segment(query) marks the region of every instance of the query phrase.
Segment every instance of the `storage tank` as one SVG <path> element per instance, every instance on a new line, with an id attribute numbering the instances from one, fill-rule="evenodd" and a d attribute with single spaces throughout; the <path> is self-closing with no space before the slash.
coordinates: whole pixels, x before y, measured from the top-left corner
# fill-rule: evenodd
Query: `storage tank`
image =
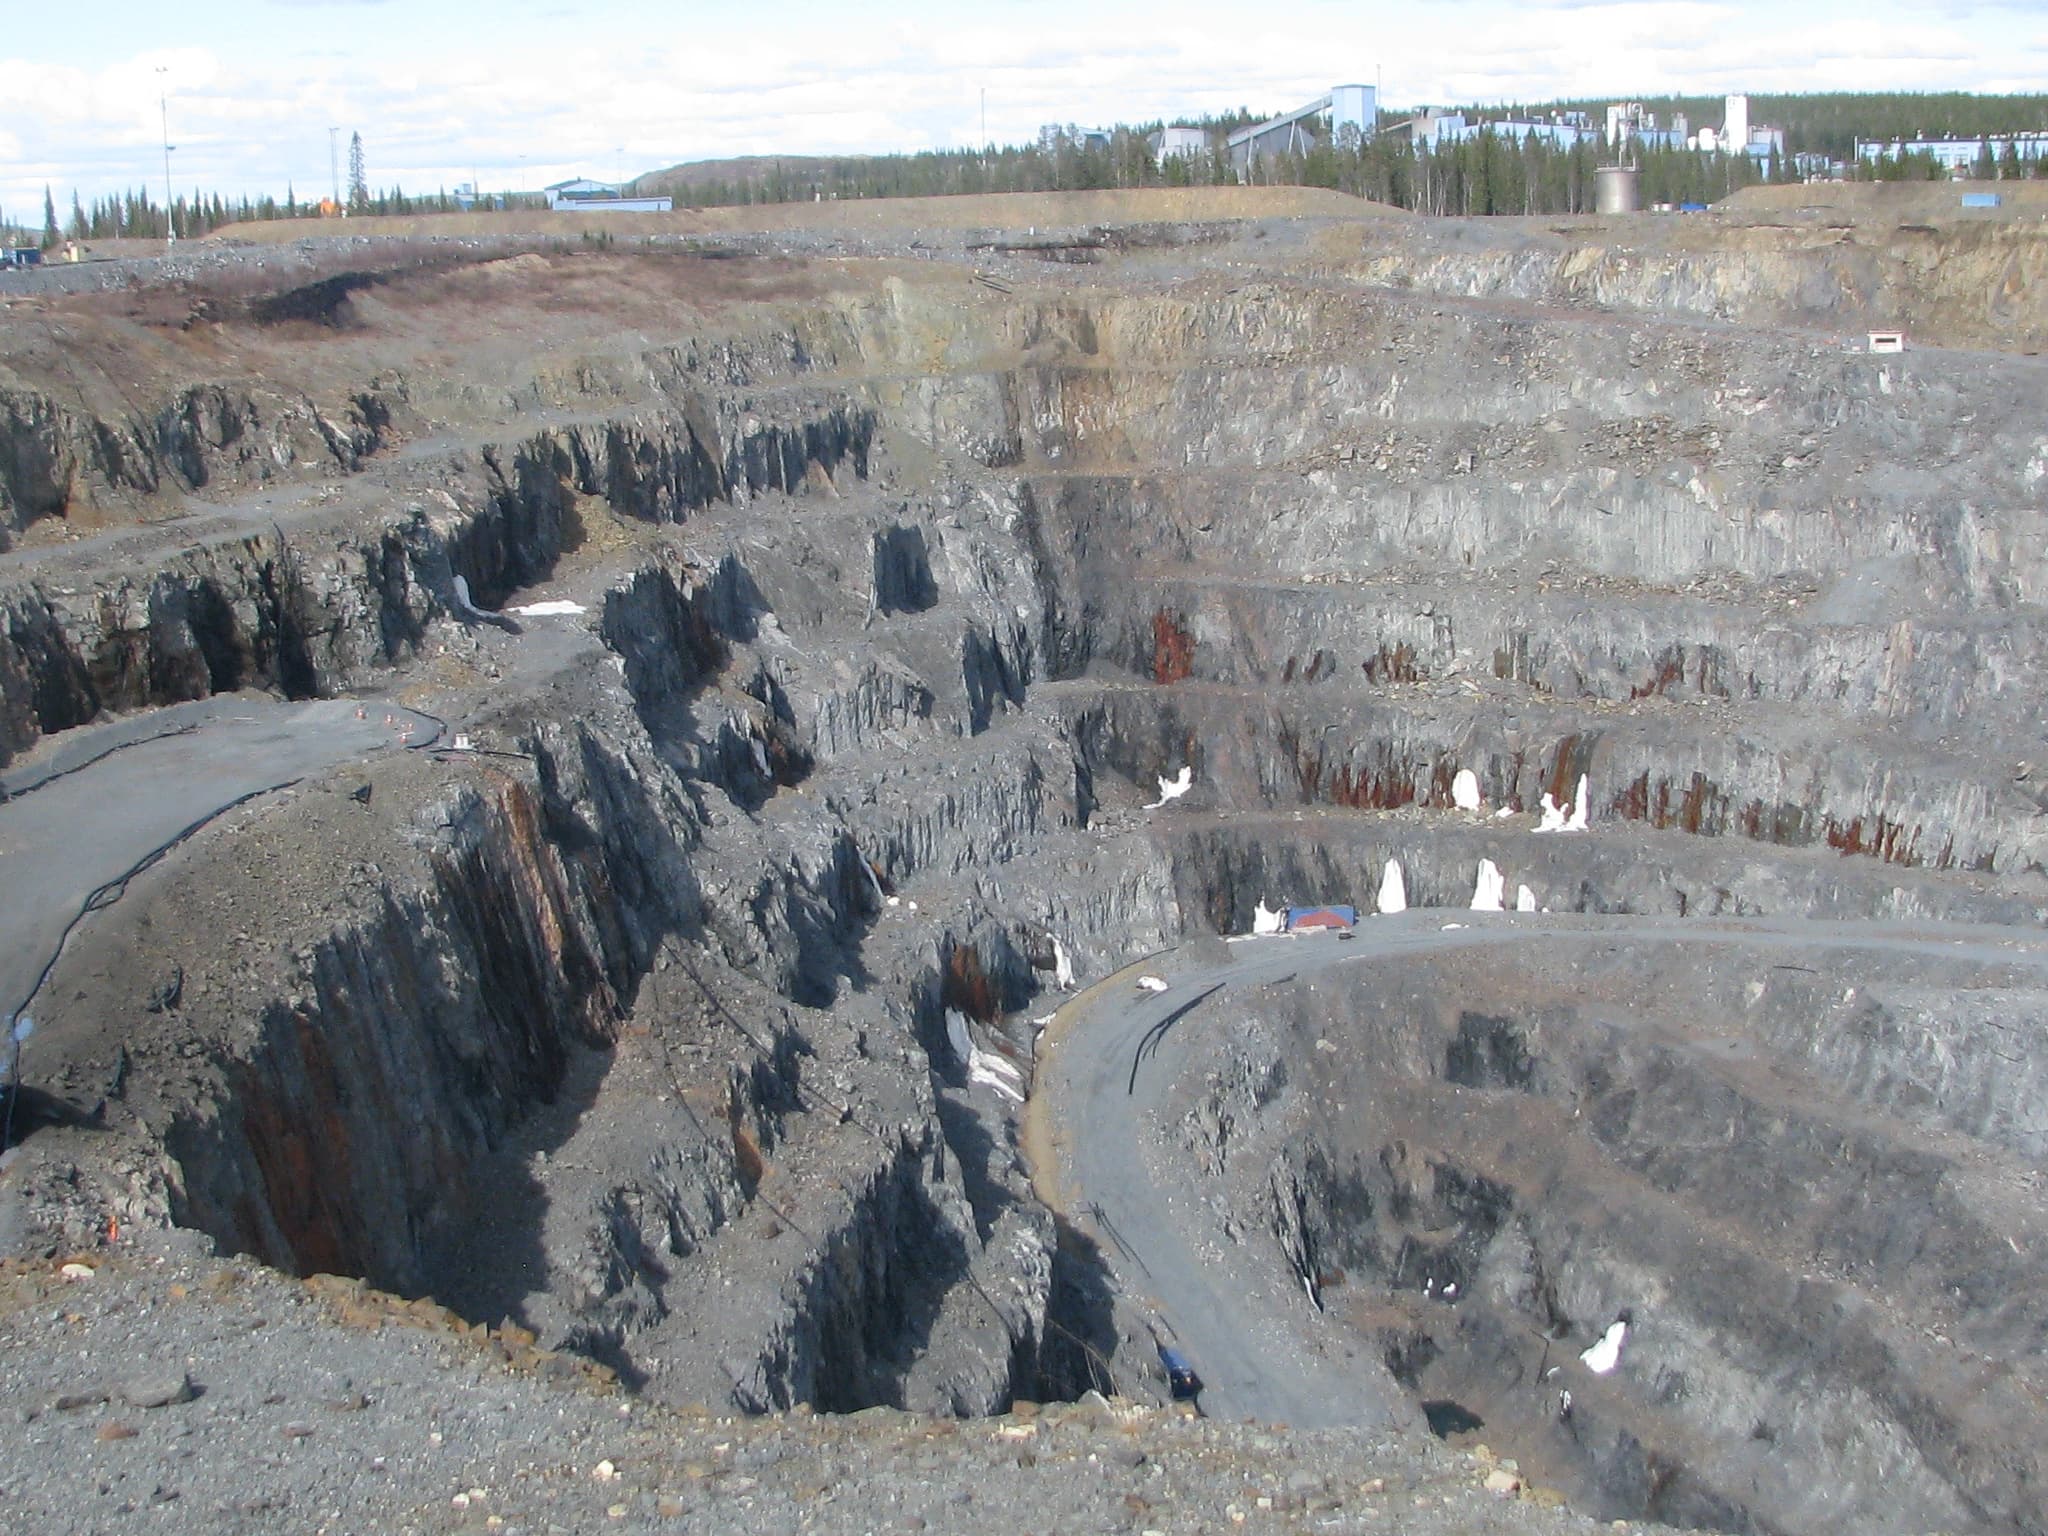
<path id="1" fill-rule="evenodd" d="M 1638 172 L 1633 166 L 1599 167 L 1596 171 L 1596 209 L 1599 214 L 1635 213 L 1639 209 Z"/>

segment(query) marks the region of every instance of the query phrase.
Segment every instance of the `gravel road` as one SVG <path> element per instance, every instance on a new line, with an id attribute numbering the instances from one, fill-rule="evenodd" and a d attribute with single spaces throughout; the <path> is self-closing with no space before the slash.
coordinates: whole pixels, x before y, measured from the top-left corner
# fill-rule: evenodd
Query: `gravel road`
<path id="1" fill-rule="evenodd" d="M 0 1005 L 11 1015 L 27 1007 L 59 948 L 96 893 L 116 884 L 168 843 L 194 830 L 236 803 L 353 758 L 436 742 L 439 723 L 414 712 L 341 699 L 289 703 L 247 695 L 218 695 L 206 700 L 67 732 L 46 752 L 13 765 L 0 783 L 0 879 L 16 897 L 0 905 Z"/>
<path id="2" fill-rule="evenodd" d="M 1177 1143 L 1161 1122 L 1179 1060 L 1193 1055 L 1193 1035 L 1228 1022 L 1232 991 L 1390 957 L 1485 945 L 1622 941 L 1902 952 L 2048 968 L 2048 947 L 2037 932 L 1988 926 L 1857 923 L 1774 918 L 1732 922 L 1475 913 L 1446 909 L 1416 909 L 1366 920 L 1349 940 L 1327 935 L 1242 940 L 1222 964 L 1203 952 L 1170 953 L 1119 973 L 1064 1008 L 1042 1043 L 1037 1092 L 1044 1096 L 1069 1214 L 1094 1236 L 1124 1294 L 1148 1307 L 1156 1327 L 1190 1354 L 1206 1383 L 1202 1408 L 1214 1417 L 1313 1426 L 1407 1424 L 1413 1413 L 1385 1371 L 1281 1274 L 1274 1258 L 1220 1242 L 1185 1181 L 1172 1177 Z M 1163 993 L 1138 985 L 1140 971 L 1169 981 Z"/>

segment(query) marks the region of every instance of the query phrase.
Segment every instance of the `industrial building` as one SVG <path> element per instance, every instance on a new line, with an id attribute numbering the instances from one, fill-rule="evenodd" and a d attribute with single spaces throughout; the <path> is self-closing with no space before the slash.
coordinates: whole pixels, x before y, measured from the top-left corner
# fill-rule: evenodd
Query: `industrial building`
<path id="1" fill-rule="evenodd" d="M 1209 136 L 1206 130 L 1194 126 L 1174 125 L 1165 127 L 1149 136 L 1148 141 L 1156 163 L 1163 165 L 1167 160 L 1199 158 L 1209 152 Z"/>
<path id="2" fill-rule="evenodd" d="M 1244 175 L 1255 162 L 1286 153 L 1304 153 L 1318 145 L 1342 143 L 1350 130 L 1360 143 L 1373 137 L 1377 127 L 1377 86 L 1350 84 L 1334 86 L 1328 93 L 1292 111 L 1265 122 L 1237 130 L 1227 137 L 1226 146 L 1233 169 Z"/>
<path id="3" fill-rule="evenodd" d="M 1679 149 L 1694 147 L 1687 118 L 1683 113 L 1674 113 L 1669 127 L 1659 126 L 1657 114 L 1639 102 L 1610 103 L 1606 112 L 1605 143 L 1618 152 L 1630 146 L 1651 149 Z"/>
<path id="4" fill-rule="evenodd" d="M 549 185 L 544 190 L 550 210 L 578 212 L 670 212 L 674 206 L 670 196 L 636 197 L 626 196 L 624 187 L 583 178 L 577 178 Z"/>
<path id="5" fill-rule="evenodd" d="M 1426 147 L 1433 152 L 1488 132 L 1519 144 L 1532 137 L 1551 148 L 1568 151 L 1583 143 L 1598 143 L 1600 133 L 1582 113 L 1556 112 L 1545 118 L 1468 119 L 1463 113 L 1424 107 L 1411 119 L 1387 127 L 1386 134 L 1404 137 L 1418 150 Z"/>
<path id="6" fill-rule="evenodd" d="M 1760 164 L 1785 153 L 1784 133 L 1781 128 L 1750 124 L 1748 96 L 1731 94 L 1724 101 L 1724 123 L 1718 128 L 1706 125 L 1693 132 L 1685 115 L 1674 113 L 1669 126 L 1660 126 L 1656 114 L 1638 102 L 1613 103 L 1607 108 L 1606 145 L 1618 153 L 1631 146 L 1643 149 L 1690 149 L 1706 153 L 1745 154 Z"/>
<path id="7" fill-rule="evenodd" d="M 1856 141 L 1856 154 L 1859 162 L 1868 163 L 1882 157 L 1897 160 L 1907 155 L 1928 156 L 1954 175 L 1966 175 L 1975 168 L 1984 150 L 1988 148 L 1994 159 L 2004 160 L 2009 147 L 2021 163 L 2030 164 L 2048 158 L 2048 133 L 2038 132 L 1987 136 L 1965 139 L 1917 139 L 1885 141 Z"/>

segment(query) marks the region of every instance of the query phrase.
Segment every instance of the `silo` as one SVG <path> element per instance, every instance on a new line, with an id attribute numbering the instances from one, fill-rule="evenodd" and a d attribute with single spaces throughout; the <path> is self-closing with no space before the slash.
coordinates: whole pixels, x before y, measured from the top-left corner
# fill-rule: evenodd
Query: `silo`
<path id="1" fill-rule="evenodd" d="M 1635 213 L 1639 209 L 1638 172 L 1635 167 L 1621 166 L 1596 168 L 1596 209 L 1599 214 Z"/>

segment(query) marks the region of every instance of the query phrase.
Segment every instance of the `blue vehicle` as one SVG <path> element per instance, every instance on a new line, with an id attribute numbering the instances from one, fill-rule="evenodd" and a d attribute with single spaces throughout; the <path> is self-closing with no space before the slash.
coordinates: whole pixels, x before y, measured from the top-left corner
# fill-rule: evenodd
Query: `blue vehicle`
<path id="1" fill-rule="evenodd" d="M 1157 1346 L 1161 1362 L 1167 1373 L 1171 1396 L 1177 1400 L 1194 1399 L 1203 1389 L 1204 1384 L 1192 1364 L 1182 1352 L 1168 1345 L 1161 1344 Z"/>

